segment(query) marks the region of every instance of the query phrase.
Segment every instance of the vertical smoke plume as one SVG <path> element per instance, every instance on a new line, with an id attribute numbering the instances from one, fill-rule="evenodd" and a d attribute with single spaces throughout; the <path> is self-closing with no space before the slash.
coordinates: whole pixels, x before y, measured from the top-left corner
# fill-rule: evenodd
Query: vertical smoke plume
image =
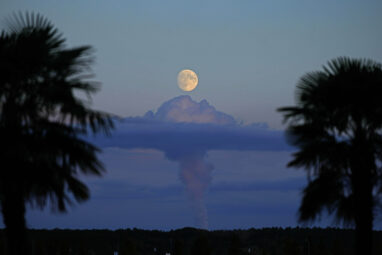
<path id="1" fill-rule="evenodd" d="M 204 199 L 207 191 L 212 180 L 211 174 L 213 169 L 213 165 L 205 161 L 205 158 L 207 154 L 204 149 L 195 147 L 191 148 L 185 144 L 185 146 L 168 149 L 165 152 L 166 158 L 172 161 L 178 162 L 180 170 L 179 175 L 180 179 L 185 186 L 186 192 L 195 213 L 196 224 L 201 228 L 208 229 L 208 217 Z"/>
<path id="2" fill-rule="evenodd" d="M 196 219 L 197 223 L 199 227 L 204 229 L 208 229 L 208 219 L 207 210 L 205 204 L 204 198 L 212 179 L 211 173 L 213 169 L 213 165 L 205 161 L 205 153 L 201 154 L 197 154 L 180 156 L 179 160 L 180 170 L 180 178 L 185 186 L 187 194 L 195 211 Z"/>
<path id="3" fill-rule="evenodd" d="M 205 161 L 206 152 L 205 148 L 196 146 L 191 141 L 180 145 L 172 147 L 170 146 L 165 149 L 167 159 L 174 161 L 179 162 L 180 168 L 180 178 L 184 185 L 188 196 L 195 211 L 196 219 L 198 226 L 204 229 L 208 229 L 208 218 L 204 198 L 212 179 L 211 173 L 213 169 L 212 165 Z M 147 119 L 163 121 L 173 123 L 183 123 L 204 124 L 227 125 L 235 125 L 236 121 L 230 116 L 224 113 L 218 111 L 205 100 L 198 103 L 194 101 L 188 96 L 180 96 L 163 103 L 156 113 L 150 112 L 146 113 L 145 118 Z M 203 138 L 197 137 L 193 138 L 199 140 Z M 179 137 L 172 137 L 178 141 Z"/>

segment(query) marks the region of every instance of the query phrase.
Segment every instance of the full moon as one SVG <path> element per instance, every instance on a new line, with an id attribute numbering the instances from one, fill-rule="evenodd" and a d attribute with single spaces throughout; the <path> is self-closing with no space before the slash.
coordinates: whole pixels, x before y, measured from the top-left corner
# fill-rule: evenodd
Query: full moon
<path id="1" fill-rule="evenodd" d="M 195 72 L 189 69 L 185 69 L 185 70 L 180 71 L 177 77 L 177 80 L 179 88 L 183 90 L 188 92 L 194 90 L 198 84 L 198 78 Z"/>

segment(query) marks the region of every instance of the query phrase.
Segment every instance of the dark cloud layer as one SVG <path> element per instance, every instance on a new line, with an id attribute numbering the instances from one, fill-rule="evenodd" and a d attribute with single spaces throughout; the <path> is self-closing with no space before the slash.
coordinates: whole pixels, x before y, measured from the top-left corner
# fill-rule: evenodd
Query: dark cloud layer
<path id="1" fill-rule="evenodd" d="M 132 117 L 126 118 L 116 123 L 117 128 L 111 137 L 97 139 L 95 143 L 101 147 L 118 147 L 130 149 L 135 148 L 145 148 L 156 149 L 165 152 L 168 159 L 177 159 L 179 155 L 200 153 L 204 153 L 209 150 L 269 150 L 273 151 L 290 150 L 290 146 L 286 144 L 282 131 L 272 130 L 268 129 L 266 124 L 261 123 L 257 123 L 250 125 L 239 125 L 231 116 L 217 111 L 204 100 L 199 103 L 194 102 L 199 108 L 192 105 L 183 104 L 184 109 L 180 108 L 181 103 L 187 102 L 192 99 L 187 96 L 179 96 L 163 104 L 158 110 L 156 114 L 150 111 L 141 117 Z M 178 104 L 173 103 L 173 101 L 178 102 Z"/>
<path id="2" fill-rule="evenodd" d="M 97 180 L 90 184 L 91 186 L 95 186 L 94 190 L 100 189 L 100 192 L 93 193 L 93 199 L 132 199 L 157 198 L 166 197 L 172 194 L 181 194 L 184 188 L 180 185 L 172 185 L 160 187 L 152 187 L 149 189 L 144 185 L 137 185 L 123 181 L 114 180 L 112 181 L 101 181 Z M 292 191 L 299 192 L 308 180 L 304 177 L 296 177 L 294 178 L 290 178 L 274 181 L 267 180 L 235 183 L 215 183 L 209 190 L 210 194 L 225 192 L 234 192 L 238 193 L 247 192 L 256 192 L 260 191 L 267 192 L 288 192 Z"/>

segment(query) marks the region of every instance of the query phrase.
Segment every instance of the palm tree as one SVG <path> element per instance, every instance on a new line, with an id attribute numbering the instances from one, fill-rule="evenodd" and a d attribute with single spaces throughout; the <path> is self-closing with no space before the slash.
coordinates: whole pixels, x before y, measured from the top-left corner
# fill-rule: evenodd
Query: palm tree
<path id="1" fill-rule="evenodd" d="M 299 221 L 314 221 L 325 210 L 330 214 L 335 214 L 337 220 L 346 223 L 355 224 L 356 240 L 356 254 L 372 254 L 372 230 L 374 215 L 378 206 L 382 189 L 381 161 L 382 157 L 382 65 L 371 60 L 355 59 L 340 57 L 329 62 L 322 70 L 306 74 L 298 81 L 296 97 L 297 105 L 292 107 L 285 107 L 278 110 L 283 113 L 288 126 L 287 137 L 299 150 L 293 154 L 293 160 L 289 162 L 288 167 L 305 168 L 308 174 L 309 183 L 303 192 L 303 196 L 299 211 Z"/>
<path id="2" fill-rule="evenodd" d="M 87 174 L 100 175 L 103 169 L 102 163 L 97 158 L 98 148 L 84 139 L 88 133 L 104 132 L 108 133 L 113 126 L 110 115 L 89 108 L 90 96 L 99 89 L 97 84 L 89 80 L 89 68 L 92 61 L 90 46 L 66 49 L 63 38 L 49 21 L 39 14 L 14 15 L 8 24 L 9 29 L 0 34 L 0 154 L 1 165 L 0 174 L 0 203 L 7 236 L 9 254 L 28 254 L 26 243 L 25 203 L 42 208 L 49 203 L 53 210 L 65 211 L 68 204 L 72 204 L 72 199 L 80 202 L 89 198 L 89 192 L 85 184 L 79 180 L 79 174 Z M 84 93 L 83 99 L 77 97 L 78 93 Z"/>

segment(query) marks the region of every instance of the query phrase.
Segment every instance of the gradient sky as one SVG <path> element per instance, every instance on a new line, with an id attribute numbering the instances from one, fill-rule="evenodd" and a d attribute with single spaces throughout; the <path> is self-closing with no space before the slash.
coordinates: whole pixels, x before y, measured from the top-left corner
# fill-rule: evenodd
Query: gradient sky
<path id="1" fill-rule="evenodd" d="M 0 21 L 16 11 L 32 11 L 41 13 L 51 20 L 67 39 L 68 46 L 92 45 L 95 49 L 96 62 L 93 69 L 96 80 L 102 82 L 102 89 L 94 98 L 94 107 L 126 117 L 142 116 L 149 110 L 155 111 L 165 102 L 179 95 L 187 94 L 198 102 L 205 99 L 218 110 L 231 116 L 239 123 L 267 123 L 270 129 L 282 130 L 281 115 L 275 111 L 278 107 L 293 104 L 296 80 L 306 72 L 318 69 L 329 60 L 337 56 L 366 57 L 382 62 L 382 2 L 378 0 L 316 1 L 286 0 L 206 0 L 184 1 L 180 0 L 94 1 L 39 1 L 1 0 L 0 5 Z M 109 170 L 102 179 L 86 178 L 93 195 L 87 203 L 77 206 L 68 215 L 53 215 L 33 210 L 28 211 L 28 223 L 30 227 L 107 228 L 134 227 L 168 229 L 196 225 L 179 176 L 177 163 L 167 159 L 163 151 L 148 149 L 129 149 L 117 147 L 105 147 L 101 158 Z M 212 150 L 208 152 L 208 161 L 214 165 L 213 176 L 205 202 L 208 210 L 210 228 L 242 228 L 272 226 L 295 226 L 300 192 L 305 183 L 305 173 L 284 167 L 291 155 L 289 150 L 264 151 Z M 176 83 L 176 76 L 179 71 L 186 68 L 192 69 L 199 75 L 199 85 L 195 91 L 188 93 L 180 91 Z M 324 217 L 322 225 L 331 221 Z M 379 218 L 377 225 L 382 226 Z"/>

